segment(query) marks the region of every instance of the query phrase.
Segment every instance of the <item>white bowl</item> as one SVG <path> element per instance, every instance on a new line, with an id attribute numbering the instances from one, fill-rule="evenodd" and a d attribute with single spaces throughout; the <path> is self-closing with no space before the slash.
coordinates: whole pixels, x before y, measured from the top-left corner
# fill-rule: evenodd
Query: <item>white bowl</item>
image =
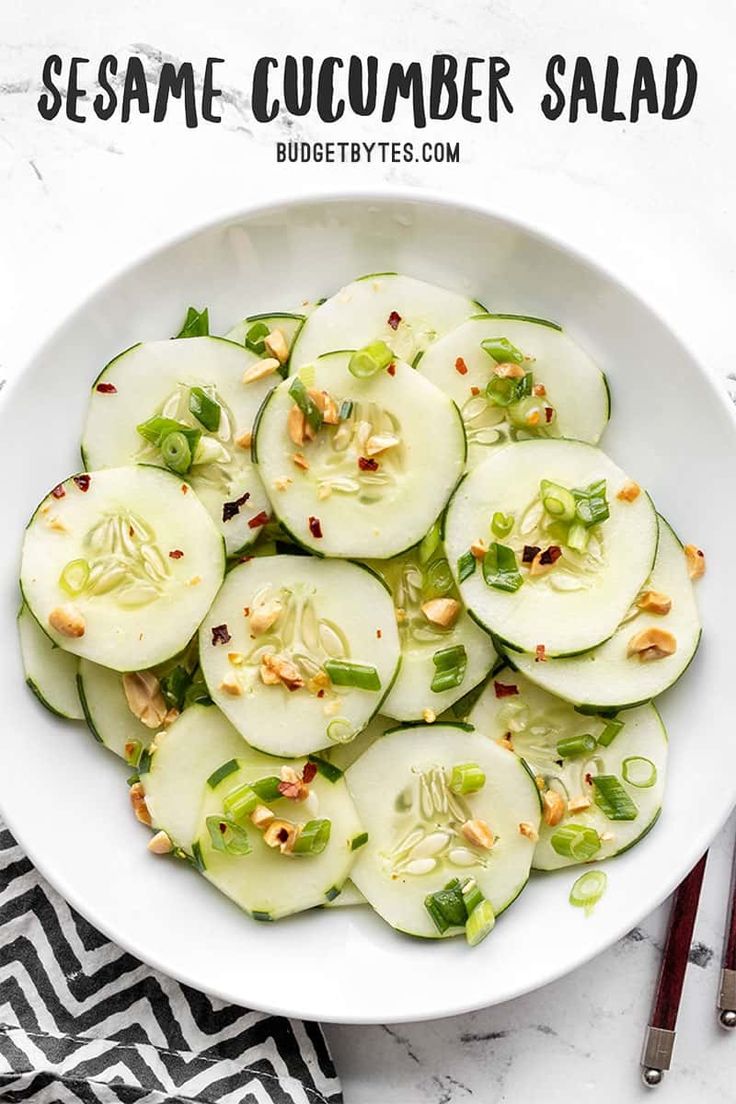
<path id="1" fill-rule="evenodd" d="M 120 945 L 167 974 L 228 1000 L 277 1013 L 337 1022 L 382 1022 L 439 1017 L 493 1004 L 533 989 L 576 967 L 620 937 L 665 897 L 705 850 L 736 799 L 736 742 L 733 737 L 734 522 L 736 497 L 735 428 L 727 403 L 661 320 L 609 276 L 562 245 L 484 211 L 414 194 L 324 197 L 254 210 L 188 235 L 135 265 L 86 302 L 36 356 L 0 405 L 0 454 L 5 508 L 0 566 L 0 616 L 6 649 L 0 677 L 3 724 L 0 740 L 0 805 L 12 830 L 40 870 L 81 913 Z M 575 871 L 536 877 L 482 945 L 471 951 L 462 940 L 426 943 L 396 934 L 368 909 L 318 910 L 272 926 L 253 923 L 185 865 L 160 860 L 146 852 L 146 832 L 131 816 L 122 767 L 83 728 L 56 719 L 41 709 L 25 686 L 16 642 L 17 572 L 23 526 L 37 502 L 52 485 L 79 468 L 77 447 L 90 383 L 107 360 L 139 339 L 164 337 L 177 331 L 187 305 L 209 305 L 214 332 L 222 332 L 244 314 L 297 307 L 302 300 L 328 294 L 358 274 L 394 268 L 467 293 L 496 309 L 557 319 L 589 350 L 610 377 L 614 416 L 602 444 L 644 486 L 681 536 L 705 547 L 709 569 L 698 590 L 705 631 L 701 651 L 680 684 L 660 702 L 671 740 L 670 770 L 663 817 L 639 847 L 607 864 L 609 889 L 590 919 L 567 903 Z"/>

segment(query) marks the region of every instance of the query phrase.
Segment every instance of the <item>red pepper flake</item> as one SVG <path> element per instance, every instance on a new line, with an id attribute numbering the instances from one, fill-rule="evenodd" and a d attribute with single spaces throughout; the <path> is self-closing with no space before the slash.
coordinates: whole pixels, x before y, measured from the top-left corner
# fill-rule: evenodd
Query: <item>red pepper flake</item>
<path id="1" fill-rule="evenodd" d="M 102 382 L 96 385 L 96 391 L 103 394 L 113 394 L 117 393 L 117 389 L 114 384 L 110 383 Z"/>
<path id="2" fill-rule="evenodd" d="M 539 546 L 529 546 L 525 545 L 522 554 L 522 563 L 527 564 L 532 562 L 541 550 Z"/>
<path id="3" fill-rule="evenodd" d="M 501 698 L 518 695 L 519 691 L 518 686 L 514 684 L 504 684 L 494 680 L 494 689 L 496 698 Z"/>
<path id="4" fill-rule="evenodd" d="M 587 773 L 584 775 L 584 779 L 587 785 L 592 785 L 592 775 L 590 772 L 585 772 Z"/>
<path id="5" fill-rule="evenodd" d="M 312 782 L 317 773 L 317 765 L 311 762 L 307 762 L 304 767 L 302 774 L 302 780 L 307 784 Z"/>
<path id="6" fill-rule="evenodd" d="M 63 486 L 59 484 L 51 490 L 51 494 L 55 499 L 60 499 L 66 496 L 66 492 Z"/>
<path id="7" fill-rule="evenodd" d="M 231 640 L 231 636 L 225 623 L 221 625 L 212 627 L 211 632 L 213 646 L 220 644 L 226 644 Z"/>
<path id="8" fill-rule="evenodd" d="M 288 839 L 288 832 L 285 828 L 281 828 L 277 833 L 278 839 L 281 843 L 285 843 Z"/>
<path id="9" fill-rule="evenodd" d="M 189 487 L 187 483 L 182 483 L 181 488 L 180 487 L 182 494 L 186 495 L 189 491 Z"/>
<path id="10" fill-rule="evenodd" d="M 367 458 L 362 456 L 358 458 L 358 466 L 361 471 L 377 471 L 379 467 L 378 461 L 373 458 Z"/>
<path id="11" fill-rule="evenodd" d="M 322 527 L 319 518 L 313 516 L 309 516 L 308 521 L 308 526 L 311 534 L 315 539 L 319 539 L 323 537 Z"/>
<path id="12" fill-rule="evenodd" d="M 468 370 L 467 365 L 463 357 L 459 356 L 455 362 L 455 368 L 458 373 L 462 375 L 467 374 Z"/>
<path id="13" fill-rule="evenodd" d="M 250 607 L 245 607 L 244 606 L 243 611 L 245 617 L 249 617 L 250 615 Z"/>
<path id="14" fill-rule="evenodd" d="M 319 689 L 316 696 L 319 698 L 323 698 L 325 694 L 325 693 L 324 689 Z"/>
<path id="15" fill-rule="evenodd" d="M 556 563 L 562 554 L 561 547 L 553 545 L 548 547 L 545 551 L 540 554 L 539 561 L 540 565 L 547 565 Z"/>
<path id="16" fill-rule="evenodd" d="M 471 386 L 470 391 L 473 396 L 477 396 L 480 392 L 480 388 L 476 386 Z"/>
<path id="17" fill-rule="evenodd" d="M 554 415 L 554 409 L 549 406 L 545 406 L 545 419 L 547 423 L 551 422 Z"/>
<path id="18" fill-rule="evenodd" d="M 250 492 L 246 492 L 236 500 L 224 503 L 222 509 L 222 518 L 223 522 L 227 522 L 239 514 L 241 507 L 247 502 L 250 497 Z"/>
<path id="19" fill-rule="evenodd" d="M 183 550 L 175 549 L 170 551 L 169 552 L 169 558 L 176 560 L 182 559 L 184 555 Z"/>
<path id="20" fill-rule="evenodd" d="M 540 644 L 536 646 L 535 653 L 535 662 L 545 662 L 547 658 L 546 653 L 546 648 L 544 644 Z"/>
<path id="21" fill-rule="evenodd" d="M 80 490 L 84 493 L 88 491 L 91 481 L 91 475 L 85 474 L 72 477 L 74 482 Z"/>
<path id="22" fill-rule="evenodd" d="M 390 328 L 395 331 L 397 330 L 399 325 L 402 320 L 401 316 L 394 310 L 392 310 L 388 318 L 387 322 Z"/>
<path id="23" fill-rule="evenodd" d="M 266 511 L 262 511 L 248 521 L 248 527 L 252 529 L 261 527 L 268 523 L 269 517 Z"/>
<path id="24" fill-rule="evenodd" d="M 380 628 L 376 630 L 376 635 L 377 639 L 381 639 L 382 637 L 382 631 Z"/>
<path id="25" fill-rule="evenodd" d="M 253 556 L 249 555 L 238 558 L 240 559 L 237 561 L 241 564 L 243 564 L 249 562 L 253 559 Z"/>
<path id="26" fill-rule="evenodd" d="M 393 377 L 396 373 L 396 366 L 394 362 L 393 362 L 388 365 L 387 370 L 388 374 Z"/>

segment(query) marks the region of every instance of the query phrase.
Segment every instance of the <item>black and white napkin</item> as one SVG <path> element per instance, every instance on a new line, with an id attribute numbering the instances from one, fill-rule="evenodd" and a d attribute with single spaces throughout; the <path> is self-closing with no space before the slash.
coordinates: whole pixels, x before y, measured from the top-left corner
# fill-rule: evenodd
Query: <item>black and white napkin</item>
<path id="1" fill-rule="evenodd" d="M 210 998 L 151 970 L 107 940 L 73 910 L 41 878 L 0 821 L 0 1100 L 5 1104 L 20 1102 L 38 1104 L 209 1104 L 342 1104 L 340 1086 L 319 1025 L 254 1012 Z"/>

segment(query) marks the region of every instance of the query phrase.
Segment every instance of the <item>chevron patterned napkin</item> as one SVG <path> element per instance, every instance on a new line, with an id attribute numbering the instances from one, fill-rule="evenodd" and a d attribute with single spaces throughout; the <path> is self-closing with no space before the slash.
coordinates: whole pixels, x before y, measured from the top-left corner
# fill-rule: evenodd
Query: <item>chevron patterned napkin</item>
<path id="1" fill-rule="evenodd" d="M 0 1101 L 39 1104 L 258 1104 L 342 1104 L 340 1085 L 319 1026 L 254 1012 L 210 998 L 149 969 L 111 943 L 70 908 L 39 876 L 6 828 L 0 822 Z"/>

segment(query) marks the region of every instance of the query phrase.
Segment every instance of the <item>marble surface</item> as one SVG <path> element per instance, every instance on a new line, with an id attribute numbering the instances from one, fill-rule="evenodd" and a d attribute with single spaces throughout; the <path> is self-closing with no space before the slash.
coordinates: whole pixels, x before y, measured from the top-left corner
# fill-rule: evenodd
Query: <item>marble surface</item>
<path id="1" fill-rule="evenodd" d="M 482 6 L 473 0 L 406 0 L 400 10 L 394 1 L 313 0 L 306 6 L 283 0 L 214 0 L 206 6 L 192 0 L 126 1 L 3 0 L 0 26 L 0 376 L 13 377 L 34 347 L 77 302 L 128 261 L 187 228 L 255 200 L 300 192 L 397 183 L 451 192 L 529 220 L 603 262 L 663 314 L 724 385 L 734 367 L 729 349 L 734 296 L 734 192 L 736 157 L 730 135 L 736 76 L 729 51 L 736 27 L 736 11 L 729 0 L 712 0 L 705 10 L 684 0 L 651 0 L 604 6 L 581 0 L 498 0 Z M 666 921 L 662 908 L 619 944 L 573 975 L 513 1003 L 451 1020 L 394 1027 L 328 1027 L 348 1104 L 452 1104 L 570 1100 L 635 1101 L 648 1092 L 638 1084 L 638 1058 Z M 436 51 L 506 55 L 513 64 L 510 88 L 516 112 L 496 125 L 453 124 L 428 127 L 427 138 L 461 140 L 461 165 L 276 166 L 276 138 L 403 139 L 412 136 L 405 118 L 388 127 L 366 119 L 326 127 L 313 120 L 259 126 L 250 118 L 248 85 L 253 60 L 264 53 L 377 54 L 381 60 L 426 58 Z M 105 53 L 142 55 L 151 74 L 168 58 L 191 59 L 200 73 L 207 55 L 222 57 L 224 123 L 188 132 L 174 110 L 165 124 L 42 121 L 35 109 L 42 61 L 51 52 L 97 59 Z M 681 122 L 602 123 L 597 119 L 550 123 L 538 111 L 547 57 L 558 50 L 570 57 L 586 53 L 598 68 L 613 53 L 628 76 L 638 53 L 660 61 L 675 51 L 691 54 L 700 68 L 696 108 Z M 734 826 L 732 822 L 712 848 L 680 1022 L 674 1069 L 659 1094 L 675 1104 L 732 1099 L 736 1040 L 717 1028 L 714 1010 Z"/>

